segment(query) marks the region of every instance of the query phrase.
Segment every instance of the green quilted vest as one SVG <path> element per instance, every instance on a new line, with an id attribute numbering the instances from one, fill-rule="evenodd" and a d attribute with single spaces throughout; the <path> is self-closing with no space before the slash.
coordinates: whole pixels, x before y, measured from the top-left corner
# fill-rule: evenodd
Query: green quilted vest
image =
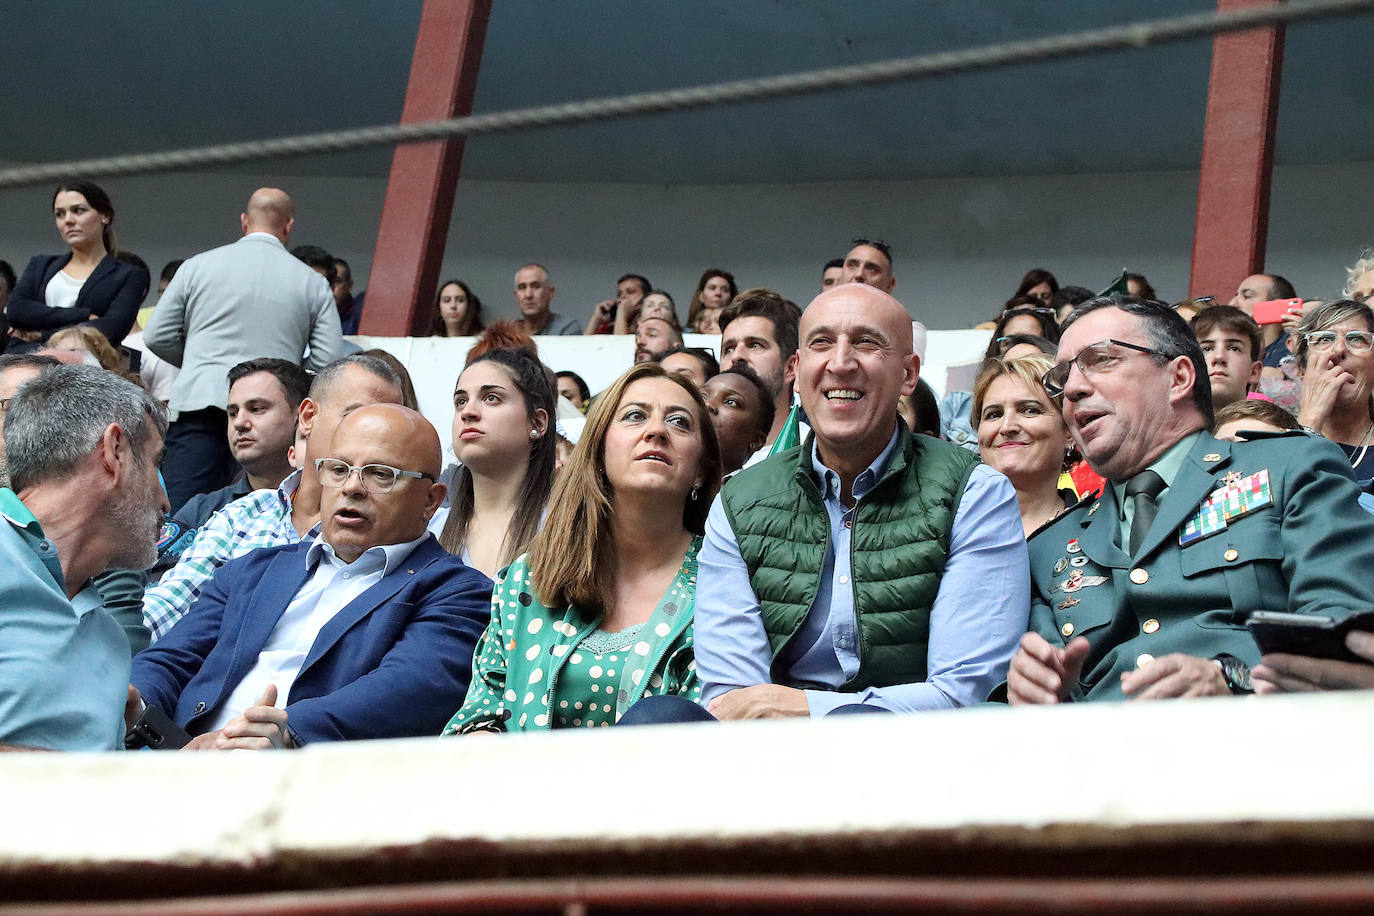
<path id="1" fill-rule="evenodd" d="M 930 612 L 945 566 L 954 516 L 977 457 L 957 446 L 925 436 L 910 436 L 902 425 L 898 444 L 879 483 L 856 505 L 851 532 L 851 553 L 861 665 L 855 677 L 841 688 L 845 692 L 926 680 Z M 828 519 L 811 465 L 813 435 L 802 446 L 789 449 L 735 475 L 721 491 L 723 505 L 737 538 L 770 643 L 773 682 L 793 686 L 777 662 L 785 647 L 802 625 L 815 600 L 830 532 Z"/>

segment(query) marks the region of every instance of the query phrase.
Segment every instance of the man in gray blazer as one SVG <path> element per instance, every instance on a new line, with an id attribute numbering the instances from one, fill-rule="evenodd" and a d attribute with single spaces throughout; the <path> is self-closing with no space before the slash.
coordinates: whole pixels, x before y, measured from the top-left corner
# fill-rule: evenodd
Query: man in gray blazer
<path id="1" fill-rule="evenodd" d="M 243 238 L 186 260 L 164 292 L 144 334 L 145 344 L 154 354 L 182 369 L 171 389 L 169 412 L 171 418 L 162 470 L 173 511 L 194 495 L 226 486 L 238 470 L 226 440 L 227 371 L 249 358 L 274 357 L 304 364 L 313 371 L 342 355 L 343 349 L 338 312 L 330 289 L 324 278 L 286 251 L 294 221 L 294 206 L 287 193 L 270 187 L 254 191 L 241 218 Z"/>

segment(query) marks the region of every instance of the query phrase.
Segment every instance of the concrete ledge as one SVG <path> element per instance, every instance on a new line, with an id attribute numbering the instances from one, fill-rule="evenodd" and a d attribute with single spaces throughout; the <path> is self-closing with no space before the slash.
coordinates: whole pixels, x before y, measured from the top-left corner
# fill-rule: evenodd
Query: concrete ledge
<path id="1" fill-rule="evenodd" d="M 47 897 L 321 888 L 351 884 L 543 876 L 732 873 L 944 876 L 1169 874 L 1374 873 L 1373 693 L 1028 709 L 993 707 L 913 717 L 691 726 L 343 744 L 289 753 L 51 755 L 0 755 L 0 778 L 7 800 L 0 856 L 0 899 Z"/>

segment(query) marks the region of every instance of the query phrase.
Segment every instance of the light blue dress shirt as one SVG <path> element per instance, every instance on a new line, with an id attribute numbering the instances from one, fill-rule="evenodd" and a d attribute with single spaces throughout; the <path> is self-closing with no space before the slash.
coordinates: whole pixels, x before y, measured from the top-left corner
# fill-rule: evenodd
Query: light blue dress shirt
<path id="1" fill-rule="evenodd" d="M 981 701 L 1005 679 L 1009 662 L 1028 624 L 1030 590 L 1028 554 L 1015 492 L 1008 478 L 983 464 L 974 468 L 954 517 L 944 573 L 931 612 L 926 681 L 845 693 L 838 690 L 858 672 L 859 661 L 850 560 L 850 528 L 855 512 L 841 503 L 839 475 L 824 466 L 813 446 L 812 461 L 830 523 L 830 538 L 815 602 L 783 659 L 790 681 L 826 684 L 835 690 L 805 690 L 811 716 L 820 716 L 844 704 L 865 703 L 900 712 L 960 707 Z M 695 619 L 696 664 L 703 683 L 702 704 L 737 687 L 770 683 L 771 652 L 757 600 L 722 502 L 718 497 L 709 514 L 700 558 Z M 881 478 L 899 440 L 895 433 L 885 450 L 853 483 L 856 507 Z"/>
<path id="2" fill-rule="evenodd" d="M 120 626 L 103 609 L 98 592 L 89 584 L 69 601 L 55 545 L 44 536 L 39 523 L 12 491 L 0 488 L 0 742 L 70 751 L 114 750 L 123 748 L 124 724 L 123 713 L 130 672 L 130 645 Z"/>

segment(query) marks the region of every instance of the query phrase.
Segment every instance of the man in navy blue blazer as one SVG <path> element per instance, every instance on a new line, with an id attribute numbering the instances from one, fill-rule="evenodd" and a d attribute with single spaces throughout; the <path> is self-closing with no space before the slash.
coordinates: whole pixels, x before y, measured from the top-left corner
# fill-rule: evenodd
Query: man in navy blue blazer
<path id="1" fill-rule="evenodd" d="M 293 545 L 256 550 L 221 566 L 189 611 L 163 639 L 134 658 L 130 716 L 145 704 L 160 707 L 194 738 L 188 750 L 288 747 L 319 741 L 436 735 L 466 695 L 475 643 L 488 622 L 491 581 L 444 550 L 425 527 L 443 499 L 440 443 L 434 429 L 420 414 L 398 405 L 382 404 L 357 408 L 337 427 L 328 457 L 316 461 L 323 492 L 318 537 Z"/>

